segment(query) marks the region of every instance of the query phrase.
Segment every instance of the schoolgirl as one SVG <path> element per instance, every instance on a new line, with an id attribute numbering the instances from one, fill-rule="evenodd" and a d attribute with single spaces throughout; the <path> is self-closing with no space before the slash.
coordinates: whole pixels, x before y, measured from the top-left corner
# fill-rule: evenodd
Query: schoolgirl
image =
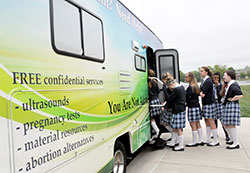
<path id="1" fill-rule="evenodd" d="M 170 74 L 165 77 L 166 83 L 166 84 L 168 87 L 172 92 L 170 95 L 168 92 L 165 92 L 165 97 L 168 102 L 172 103 L 172 117 L 171 124 L 173 129 L 173 133 L 171 141 L 168 144 L 167 142 L 167 146 L 172 147 L 174 151 L 184 151 L 184 141 L 183 128 L 185 128 L 186 120 L 186 109 L 185 102 L 186 100 L 185 91 L 184 87 L 175 82 L 175 81 Z M 176 145 L 175 147 L 176 143 L 180 144 L 177 147 Z"/>
<path id="2" fill-rule="evenodd" d="M 200 70 L 200 76 L 202 77 L 202 81 L 200 89 L 201 89 L 200 95 L 202 98 L 202 115 L 205 119 L 206 126 L 207 138 L 205 143 L 209 146 L 218 146 L 220 145 L 218 141 L 217 129 L 215 123 L 214 118 L 215 120 L 214 106 L 214 102 L 215 100 L 213 90 L 213 83 L 211 78 L 212 76 L 212 74 L 209 68 L 207 67 L 201 67 Z M 211 139 L 211 132 L 213 135 L 213 142 Z"/>
<path id="3" fill-rule="evenodd" d="M 215 123 L 218 130 L 218 120 L 220 120 L 221 122 L 222 118 L 223 110 L 223 106 L 221 102 L 221 98 L 222 98 L 220 95 L 221 89 L 222 91 L 222 86 L 220 77 L 220 73 L 219 72 L 215 72 L 213 75 L 213 81 L 214 85 L 213 90 L 214 88 L 215 104 Z M 223 125 L 222 127 L 225 134 L 226 140 L 227 141 L 231 140 L 230 139 L 227 132 L 224 127 Z"/>
<path id="4" fill-rule="evenodd" d="M 223 79 L 227 84 L 222 91 L 222 95 L 223 97 L 222 101 L 224 106 L 224 109 L 222 119 L 222 123 L 225 127 L 227 131 L 229 134 L 231 141 L 227 142 L 230 146 L 227 147 L 227 149 L 236 149 L 240 148 L 238 141 L 238 137 L 237 133 L 236 126 L 240 126 L 240 106 L 239 101 L 243 96 L 243 94 L 239 85 L 236 81 L 235 82 L 236 77 L 235 73 L 232 71 L 226 71 L 224 74 Z"/>
<path id="5" fill-rule="evenodd" d="M 188 88 L 186 90 L 186 101 L 188 109 L 188 120 L 190 124 L 192 131 L 192 143 L 185 145 L 188 147 L 195 147 L 199 145 L 204 145 L 203 140 L 203 136 L 202 129 L 200 124 L 200 120 L 202 119 L 201 115 L 201 111 L 200 107 L 199 100 L 200 89 L 198 85 L 195 77 L 193 73 L 194 72 L 189 72 L 185 74 L 185 79 L 189 84 Z M 197 141 L 197 137 L 198 135 L 199 139 Z"/>
<path id="6" fill-rule="evenodd" d="M 148 75 L 149 77 L 148 86 L 149 84 L 149 101 L 150 105 L 149 109 L 151 118 L 151 125 L 154 130 L 156 133 L 156 137 L 159 137 L 160 131 L 160 130 L 157 125 L 156 122 L 157 121 L 160 119 L 161 111 L 161 107 L 154 105 L 160 105 L 160 101 L 158 97 L 158 95 L 160 92 L 156 81 L 150 78 L 150 77 L 154 77 L 155 74 L 153 70 L 149 69 Z"/>
<path id="7" fill-rule="evenodd" d="M 163 108 L 162 120 L 162 124 L 170 133 L 171 131 L 171 136 L 170 140 L 172 137 L 172 129 L 171 125 L 172 115 L 172 103 L 166 100 L 166 103 L 164 107 Z M 163 91 L 165 94 L 166 96 L 166 91 L 169 95 L 170 94 L 173 92 L 167 87 L 166 86 L 166 76 L 171 76 L 171 74 L 169 73 L 167 73 L 163 75 L 162 79 L 163 85 L 164 83 L 163 87 Z M 165 99 L 167 99 L 166 97 Z"/>

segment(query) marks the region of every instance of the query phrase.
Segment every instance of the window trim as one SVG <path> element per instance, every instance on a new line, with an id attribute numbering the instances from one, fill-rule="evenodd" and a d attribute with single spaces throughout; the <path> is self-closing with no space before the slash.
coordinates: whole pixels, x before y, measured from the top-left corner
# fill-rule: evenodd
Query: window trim
<path id="1" fill-rule="evenodd" d="M 134 60 L 135 68 L 136 70 L 142 72 L 146 72 L 147 67 L 146 63 L 147 65 L 146 60 L 147 59 L 143 56 L 136 54 L 134 56 Z M 144 59 L 145 65 L 145 70 L 137 68 L 136 65 L 136 58 L 137 56 L 141 58 L 142 59 Z M 141 64 L 141 61 L 140 62 Z M 142 64 L 141 65 L 142 67 Z"/>
<path id="2" fill-rule="evenodd" d="M 67 0 L 63 0 L 70 4 L 78 8 L 79 13 L 81 37 L 81 44 L 82 52 L 83 54 L 81 55 L 58 49 L 56 46 L 55 42 L 55 38 L 54 21 L 54 13 L 53 0 L 50 0 L 50 22 L 51 44 L 54 51 L 58 54 L 72 57 L 79 58 L 83 60 L 88 60 L 97 62 L 102 63 L 105 61 L 105 51 L 104 32 L 104 28 L 103 21 L 97 16 L 89 11 L 78 4 L 74 2 Z M 101 22 L 102 34 L 103 55 L 103 59 L 99 59 L 94 57 L 84 55 L 85 50 L 84 49 L 84 41 L 83 28 L 84 28 L 82 20 L 82 10 L 87 13 L 99 20 Z"/>
<path id="3" fill-rule="evenodd" d="M 176 79 L 175 69 L 176 71 L 175 66 L 175 57 L 172 55 L 160 55 L 159 58 L 159 74 L 161 78 L 163 74 L 160 73 L 162 73 L 161 66 L 161 57 L 172 57 L 173 69 L 173 78 Z"/>

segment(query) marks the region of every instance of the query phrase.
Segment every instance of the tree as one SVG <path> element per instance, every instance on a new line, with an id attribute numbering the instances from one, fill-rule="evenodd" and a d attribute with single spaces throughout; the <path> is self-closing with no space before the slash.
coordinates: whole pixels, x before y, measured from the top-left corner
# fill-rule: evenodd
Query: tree
<path id="1" fill-rule="evenodd" d="M 236 71 L 233 67 L 229 67 L 228 70 L 230 70 L 234 72 L 236 72 Z"/>
<path id="2" fill-rule="evenodd" d="M 240 73 L 240 78 L 243 79 L 245 78 L 246 74 L 243 72 Z"/>
<path id="3" fill-rule="evenodd" d="M 248 71 L 246 75 L 247 75 L 250 80 L 250 71 Z"/>
<path id="4" fill-rule="evenodd" d="M 197 82 L 201 82 L 200 73 L 199 72 L 199 68 L 198 71 L 193 71 L 195 77 L 197 81 Z"/>
<path id="5" fill-rule="evenodd" d="M 180 80 L 181 82 L 185 82 L 185 75 L 181 70 L 180 72 Z"/>

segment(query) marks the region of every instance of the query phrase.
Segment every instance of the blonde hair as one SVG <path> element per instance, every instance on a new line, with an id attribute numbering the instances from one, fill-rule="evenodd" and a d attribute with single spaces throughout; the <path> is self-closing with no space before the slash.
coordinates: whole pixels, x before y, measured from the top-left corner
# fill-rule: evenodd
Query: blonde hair
<path id="1" fill-rule="evenodd" d="M 192 92 L 198 94 L 200 93 L 200 89 L 198 85 L 198 84 L 193 72 L 188 72 L 187 74 L 190 79 L 189 83 L 192 89 Z"/>

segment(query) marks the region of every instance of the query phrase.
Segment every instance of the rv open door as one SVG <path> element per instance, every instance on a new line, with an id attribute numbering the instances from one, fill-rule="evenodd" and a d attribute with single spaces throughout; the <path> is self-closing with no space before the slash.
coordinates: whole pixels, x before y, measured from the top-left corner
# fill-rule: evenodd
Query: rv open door
<path id="1" fill-rule="evenodd" d="M 179 59 L 177 50 L 173 49 L 160 49 L 155 51 L 156 65 L 156 72 L 157 78 L 161 79 L 164 73 L 169 72 L 179 84 L 180 80 L 179 67 Z"/>

